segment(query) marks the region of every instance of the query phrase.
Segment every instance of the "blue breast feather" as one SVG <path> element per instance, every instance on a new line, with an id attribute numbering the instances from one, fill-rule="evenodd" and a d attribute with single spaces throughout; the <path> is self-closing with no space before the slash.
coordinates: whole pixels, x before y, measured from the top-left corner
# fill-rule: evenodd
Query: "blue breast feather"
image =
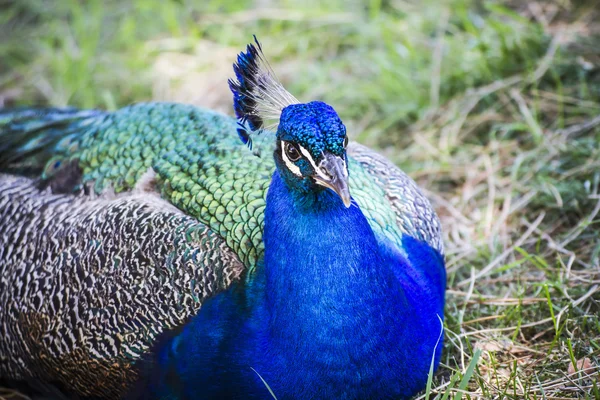
<path id="1" fill-rule="evenodd" d="M 328 190 L 300 201 L 286 186 L 275 171 L 268 195 L 265 216 L 265 257 L 257 269 L 255 278 L 248 284 L 234 286 L 205 303 L 197 316 L 180 330 L 167 335 L 160 341 L 137 389 L 132 392 L 132 398 L 179 399 L 267 399 L 271 397 L 264 380 L 278 399 L 408 399 L 424 387 L 432 358 L 438 366 L 442 345 L 436 346 L 441 330 L 446 280 L 443 257 L 428 245 L 409 236 L 402 238 L 402 252 L 392 243 L 375 235 L 358 207 L 345 208 L 336 195 Z"/>

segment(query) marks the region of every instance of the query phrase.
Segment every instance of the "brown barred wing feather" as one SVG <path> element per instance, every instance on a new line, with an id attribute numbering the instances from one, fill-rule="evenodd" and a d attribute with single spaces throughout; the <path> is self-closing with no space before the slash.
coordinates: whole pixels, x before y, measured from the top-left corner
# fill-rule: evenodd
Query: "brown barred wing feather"
<path id="1" fill-rule="evenodd" d="M 53 194 L 50 188 L 42 189 L 28 178 L 0 174 L 0 376 L 16 379 L 37 379 L 47 382 L 67 382 L 83 397 L 119 398 L 136 378 L 135 363 L 163 331 L 180 326 L 196 313 L 205 299 L 225 289 L 243 275 L 245 267 L 223 239 L 197 220 L 181 212 L 147 187 L 116 195 L 104 194 L 100 196 Z"/>

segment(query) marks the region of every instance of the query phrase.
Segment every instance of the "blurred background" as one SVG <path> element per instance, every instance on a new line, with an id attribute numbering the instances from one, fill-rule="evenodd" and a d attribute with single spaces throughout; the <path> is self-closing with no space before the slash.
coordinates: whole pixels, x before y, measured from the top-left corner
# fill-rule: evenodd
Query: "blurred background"
<path id="1" fill-rule="evenodd" d="M 598 372 L 600 349 L 600 189 L 600 5 L 597 1 L 387 0 L 342 1 L 200 0 L 159 1 L 137 0 L 25 0 L 14 2 L 0 0 L 0 107 L 32 105 L 114 109 L 136 102 L 155 100 L 191 103 L 233 114 L 227 82 L 236 56 L 256 34 L 281 81 L 300 101 L 323 100 L 333 105 L 347 125 L 352 139 L 378 149 L 412 176 L 424 189 L 438 211 L 444 227 L 449 285 L 446 320 L 446 347 L 442 367 L 423 397 L 454 398 L 560 399 L 565 398 L 600 399 Z"/>

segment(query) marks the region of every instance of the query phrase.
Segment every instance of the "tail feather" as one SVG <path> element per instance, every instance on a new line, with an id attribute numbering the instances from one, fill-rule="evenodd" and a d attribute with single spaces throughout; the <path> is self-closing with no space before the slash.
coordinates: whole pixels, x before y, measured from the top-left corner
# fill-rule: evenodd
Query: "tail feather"
<path id="1" fill-rule="evenodd" d="M 73 108 L 22 108 L 20 109 L 0 109 L 0 171 L 25 175 L 39 175 L 50 158 L 56 154 L 58 144 L 65 138 L 78 132 L 81 126 L 87 119 L 101 115 L 103 111 L 93 110 L 80 110 Z"/>

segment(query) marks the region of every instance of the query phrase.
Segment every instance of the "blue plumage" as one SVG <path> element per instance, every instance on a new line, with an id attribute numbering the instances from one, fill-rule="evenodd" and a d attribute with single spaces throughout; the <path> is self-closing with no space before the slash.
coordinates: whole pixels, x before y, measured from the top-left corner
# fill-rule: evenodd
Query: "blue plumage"
<path id="1" fill-rule="evenodd" d="M 292 140 L 305 147 L 311 154 L 314 159 L 319 159 L 324 152 L 328 152 L 337 156 L 342 156 L 345 150 L 346 128 L 336 112 L 330 105 L 319 101 L 315 101 L 305 104 L 293 104 L 286 107 L 282 110 L 281 116 L 277 132 L 277 138 L 281 140 Z"/>
<path id="2" fill-rule="evenodd" d="M 241 122 L 238 122 L 237 132 L 239 137 L 243 144 L 247 145 L 250 150 L 252 150 L 252 139 L 249 132 Z"/>

